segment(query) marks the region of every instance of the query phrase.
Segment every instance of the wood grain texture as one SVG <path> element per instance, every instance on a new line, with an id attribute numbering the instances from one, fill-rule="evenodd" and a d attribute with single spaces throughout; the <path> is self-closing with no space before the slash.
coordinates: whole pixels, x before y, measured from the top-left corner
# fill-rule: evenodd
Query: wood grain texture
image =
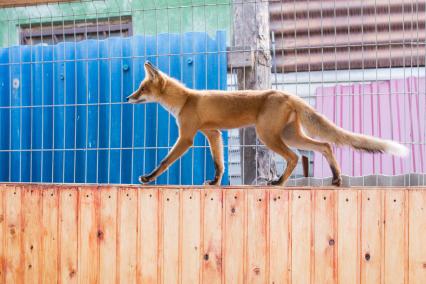
<path id="1" fill-rule="evenodd" d="M 120 188 L 118 195 L 118 222 L 118 234 L 117 238 L 118 260 L 118 278 L 120 283 L 132 283 L 136 282 L 136 268 L 137 254 L 136 250 L 137 244 L 137 218 L 138 212 L 137 205 L 138 197 L 137 199 L 138 191 L 134 188 Z"/>
<path id="2" fill-rule="evenodd" d="M 65 188 L 60 190 L 60 199 L 59 203 L 60 211 L 60 238 L 59 242 L 60 248 L 60 276 L 59 278 L 61 283 L 78 283 L 78 188 Z"/>
<path id="3" fill-rule="evenodd" d="M 291 257 L 291 283 L 310 283 L 312 274 L 311 269 L 312 260 L 311 255 L 311 243 L 312 239 L 311 216 L 311 192 L 306 190 L 296 190 L 291 192 L 291 248 L 292 252 Z"/>
<path id="4" fill-rule="evenodd" d="M 408 276 L 406 263 L 408 265 L 408 248 L 406 214 L 405 206 L 406 200 L 405 190 L 390 190 L 385 192 L 384 211 L 384 254 L 385 252 L 384 261 L 384 283 L 405 283 Z"/>
<path id="5" fill-rule="evenodd" d="M 0 282 L 5 283 L 6 266 L 5 249 L 4 243 L 5 237 L 6 228 L 5 211 L 4 212 L 5 206 L 4 197 L 6 189 L 6 185 L 0 184 Z"/>
<path id="6" fill-rule="evenodd" d="M 117 214 L 118 190 L 115 186 L 110 188 L 104 188 L 100 189 L 99 228 L 99 275 L 100 283 L 116 283 L 117 279 L 117 264 L 118 260 L 117 255 Z"/>
<path id="7" fill-rule="evenodd" d="M 338 283 L 343 283 L 352 284 L 359 283 L 360 279 L 360 232 L 359 234 L 360 226 L 359 222 L 360 210 L 360 193 L 356 190 L 350 190 L 344 189 L 337 192 L 337 233 L 335 245 L 338 247 L 337 266 Z"/>
<path id="8" fill-rule="evenodd" d="M 426 200 L 426 190 L 422 189 L 417 190 L 409 190 L 409 204 L 408 209 L 409 207 L 409 283 L 416 283 L 420 284 L 425 282 L 426 276 Z"/>
<path id="9" fill-rule="evenodd" d="M 6 265 L 5 270 L 5 283 L 23 283 L 24 263 L 24 258 L 22 244 L 22 213 L 21 200 L 23 187 L 17 186 L 8 186 L 7 190 L 4 192 L 5 218 L 6 229 L 4 232 L 4 257 Z"/>
<path id="10" fill-rule="evenodd" d="M 158 232 L 158 209 L 159 195 L 158 190 L 152 189 L 139 191 L 139 204 L 140 208 L 139 213 L 139 248 L 138 271 L 138 281 L 141 283 L 158 283 L 158 240 L 159 236 Z"/>
<path id="11" fill-rule="evenodd" d="M 426 278 L 426 189 L 382 188 L 354 189 L 291 189 L 252 187 L 218 188 L 197 188 L 155 187 L 95 186 L 0 185 L 0 283 L 230 283 L 423 283 Z"/>
<path id="12" fill-rule="evenodd" d="M 267 280 L 267 260 L 268 262 L 267 253 L 267 239 L 268 235 L 267 228 L 267 208 L 268 200 L 267 192 L 262 189 L 252 189 L 247 194 L 247 236 L 246 265 L 247 269 L 246 276 L 247 283 L 265 283 Z"/>
<path id="13" fill-rule="evenodd" d="M 290 248 L 289 243 L 290 245 L 289 235 L 290 237 L 289 222 L 290 215 L 289 212 L 289 192 L 278 189 L 271 189 L 269 199 L 269 246 L 268 251 L 270 260 L 269 261 L 269 283 L 289 283 L 290 279 L 290 266 L 291 262 Z"/>
<path id="14" fill-rule="evenodd" d="M 362 205 L 361 212 L 362 216 L 361 229 L 361 283 L 381 283 L 383 277 L 382 272 L 383 250 L 382 252 L 383 238 L 383 209 L 382 211 L 383 192 L 379 190 L 375 191 L 363 191 L 361 199 Z"/>
<path id="15" fill-rule="evenodd" d="M 22 190 L 22 203 L 23 227 L 22 242 L 24 253 L 24 283 L 42 283 L 41 280 L 42 263 L 41 258 L 42 254 L 41 233 L 42 228 L 40 225 L 40 220 L 42 220 L 42 188 L 38 186 L 32 186 Z"/>
<path id="16" fill-rule="evenodd" d="M 162 262 L 162 279 L 163 283 L 179 283 L 179 217 L 180 199 L 179 190 L 166 190 L 161 193 L 163 208 L 163 212 L 162 230 L 163 236 L 161 260 Z"/>
<path id="17" fill-rule="evenodd" d="M 222 191 L 215 189 L 203 190 L 202 198 L 203 216 L 203 241 L 202 279 L 203 283 L 205 281 L 209 283 L 221 283 L 222 267 L 223 262 L 222 257 Z"/>
<path id="18" fill-rule="evenodd" d="M 23 281 L 24 261 L 21 248 L 22 229 L 21 206 L 21 199 L 22 189 L 17 186 L 8 186 L 4 193 L 4 214 L 5 218 L 4 245 L 5 271 L 5 283 L 15 283 Z"/>
<path id="19" fill-rule="evenodd" d="M 59 274 L 58 272 L 59 264 L 59 243 L 58 241 L 59 237 L 58 233 L 59 213 L 59 195 L 60 191 L 53 187 L 49 187 L 43 190 L 42 195 L 42 227 L 41 237 L 42 241 L 41 258 L 41 267 L 42 271 L 41 278 L 41 283 L 57 283 Z"/>
<path id="20" fill-rule="evenodd" d="M 336 261 L 337 263 L 336 250 L 335 216 L 335 192 L 328 190 L 318 190 L 314 192 L 314 230 L 313 234 L 314 238 L 314 283 L 333 283 L 337 281 Z"/>
<path id="21" fill-rule="evenodd" d="M 224 192 L 224 212 L 225 216 L 224 233 L 226 237 L 224 239 L 224 279 L 225 283 L 244 283 L 244 259 L 245 255 L 244 252 L 245 220 L 245 191 L 240 189 L 231 189 Z"/>
<path id="22" fill-rule="evenodd" d="M 79 282 L 97 283 L 99 280 L 99 240 L 102 236 L 99 232 L 98 225 L 99 227 L 98 220 L 99 198 L 97 187 L 79 187 L 79 219 L 78 242 L 79 251 L 78 252 Z"/>
<path id="23" fill-rule="evenodd" d="M 182 215 L 180 221 L 181 225 L 182 235 L 180 242 L 181 250 L 181 256 L 180 260 L 181 264 L 181 283 L 200 283 L 199 271 L 200 271 L 202 255 L 201 254 L 201 232 L 200 191 L 191 189 L 182 191 L 181 202 L 181 213 Z"/>

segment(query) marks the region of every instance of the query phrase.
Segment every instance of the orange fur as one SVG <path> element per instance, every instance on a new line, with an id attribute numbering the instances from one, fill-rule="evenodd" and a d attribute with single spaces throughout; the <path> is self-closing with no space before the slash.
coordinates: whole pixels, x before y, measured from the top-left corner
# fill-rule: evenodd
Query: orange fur
<path id="1" fill-rule="evenodd" d="M 254 125 L 259 138 L 269 148 L 283 157 L 287 162 L 287 166 L 282 176 L 276 181 L 271 181 L 271 184 L 283 185 L 289 177 L 297 164 L 298 156 L 287 146 L 293 146 L 300 149 L 319 151 L 325 156 L 330 165 L 333 175 L 333 185 L 341 185 L 340 169 L 332 152 L 330 143 L 341 145 L 348 145 L 356 149 L 372 152 L 387 152 L 398 155 L 403 155 L 407 153 L 407 149 L 403 146 L 392 141 L 384 140 L 365 135 L 352 133 L 336 126 L 304 101 L 298 97 L 282 91 L 272 90 L 222 91 L 214 90 L 202 91 L 190 89 L 174 79 L 166 75 L 147 62 L 145 64 L 146 76 L 136 91 L 126 99 L 131 103 L 157 102 L 164 106 L 176 117 L 179 128 L 179 137 L 176 143 L 168 155 L 152 173 L 138 178 L 142 184 L 153 180 L 163 172 L 191 146 L 196 132 L 200 130 L 208 139 L 215 164 L 216 172 L 214 179 L 207 184 L 215 185 L 220 184 L 224 170 L 223 161 L 223 145 L 219 129 L 237 128 Z M 312 138 L 317 136 L 325 142 L 317 141 Z"/>

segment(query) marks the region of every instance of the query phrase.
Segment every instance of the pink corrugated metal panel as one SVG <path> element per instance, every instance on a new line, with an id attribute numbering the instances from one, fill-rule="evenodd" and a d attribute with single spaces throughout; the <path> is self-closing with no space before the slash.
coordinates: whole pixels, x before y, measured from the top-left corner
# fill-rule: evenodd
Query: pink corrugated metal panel
<path id="1" fill-rule="evenodd" d="M 426 168 L 425 163 L 426 143 L 425 139 L 426 81 L 424 77 L 411 77 L 404 79 L 383 81 L 366 84 L 338 85 L 331 87 L 321 87 L 316 89 L 316 108 L 337 125 L 351 131 L 397 141 L 406 145 L 410 150 L 410 155 L 405 159 L 385 154 L 372 154 L 356 152 L 347 147 L 333 149 L 337 160 L 341 166 L 343 174 L 354 176 L 377 174 L 394 175 L 408 173 L 424 173 Z M 314 177 L 325 177 L 332 176 L 327 163 L 320 153 L 315 153 L 314 160 Z"/>

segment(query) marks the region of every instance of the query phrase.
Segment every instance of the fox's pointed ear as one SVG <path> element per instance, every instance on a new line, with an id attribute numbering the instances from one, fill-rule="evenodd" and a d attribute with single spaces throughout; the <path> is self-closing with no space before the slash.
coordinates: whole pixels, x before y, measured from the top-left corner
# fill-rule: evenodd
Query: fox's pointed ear
<path id="1" fill-rule="evenodd" d="M 145 71 L 148 76 L 152 79 L 156 79 L 160 77 L 161 77 L 161 75 L 158 69 L 153 66 L 149 61 L 146 61 L 144 65 Z"/>

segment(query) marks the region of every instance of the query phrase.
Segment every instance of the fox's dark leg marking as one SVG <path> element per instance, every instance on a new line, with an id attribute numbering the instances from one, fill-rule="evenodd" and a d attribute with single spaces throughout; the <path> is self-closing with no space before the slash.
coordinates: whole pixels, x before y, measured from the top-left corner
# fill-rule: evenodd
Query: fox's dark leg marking
<path id="1" fill-rule="evenodd" d="M 223 172 L 221 172 L 220 167 L 217 162 L 214 162 L 215 170 L 215 175 L 213 180 L 209 180 L 205 182 L 206 184 L 211 185 L 218 185 L 216 184 L 220 183 L 221 177 L 222 179 Z"/>
<path id="2" fill-rule="evenodd" d="M 330 165 L 330 168 L 332 172 L 333 177 L 332 181 L 332 185 L 341 186 L 342 180 L 340 175 L 336 168 L 332 165 Z"/>
<path id="3" fill-rule="evenodd" d="M 146 175 L 148 176 L 139 176 L 138 181 L 140 181 L 138 182 L 142 184 L 144 183 L 148 183 L 152 180 L 151 179 L 150 175 Z"/>
<path id="4" fill-rule="evenodd" d="M 282 177 L 283 177 L 282 175 L 279 179 L 271 180 L 267 182 L 267 185 L 281 185 L 282 183 Z"/>

